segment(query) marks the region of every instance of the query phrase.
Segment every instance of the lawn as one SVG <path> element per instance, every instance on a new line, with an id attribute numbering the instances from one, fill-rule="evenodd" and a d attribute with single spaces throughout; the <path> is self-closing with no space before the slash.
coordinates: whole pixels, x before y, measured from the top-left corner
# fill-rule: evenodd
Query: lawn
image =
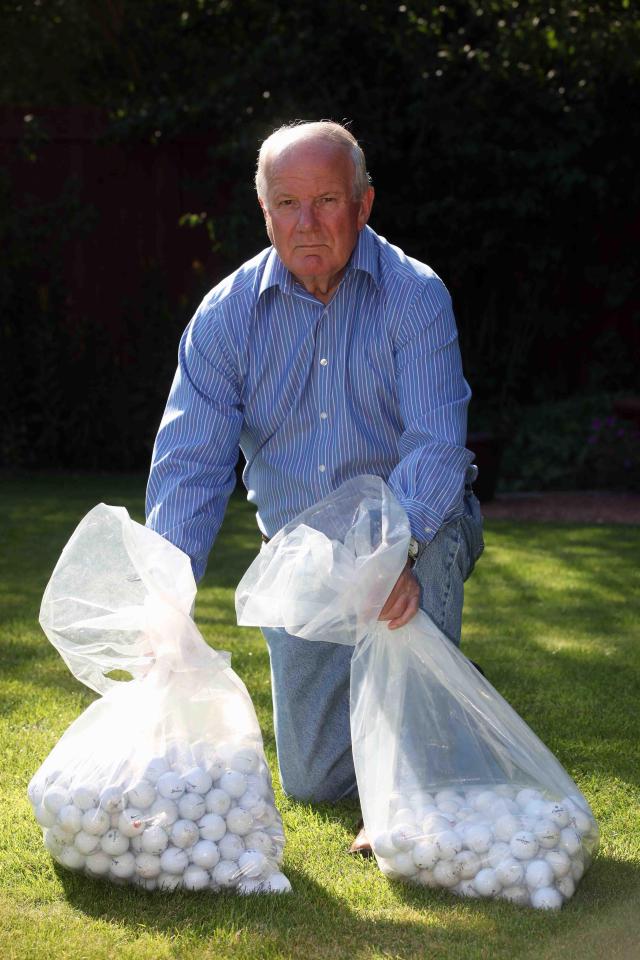
<path id="1" fill-rule="evenodd" d="M 309 806 L 284 799 L 278 788 L 270 703 L 268 659 L 259 632 L 235 627 L 234 587 L 259 545 L 251 510 L 241 498 L 234 497 L 199 594 L 195 620 L 213 647 L 232 651 L 234 667 L 247 683 L 260 719 L 286 830 L 285 870 L 295 888 L 292 897 L 245 898 L 207 894 L 156 894 L 99 883 L 56 867 L 44 849 L 24 791 L 29 778 L 70 723 L 95 697 L 75 680 L 39 628 L 37 617 L 42 592 L 60 552 L 78 521 L 97 502 L 125 505 L 135 519 L 142 519 L 144 478 L 59 476 L 0 481 L 0 631 L 1 669 L 0 753 L 2 768 L 0 823 L 0 948 L 2 959 L 101 958 L 244 958 L 443 958 L 549 960 L 613 960 L 640 957 L 640 767 L 638 763 L 640 682 L 639 611 L 640 528 L 488 523 L 486 552 L 467 588 L 463 648 L 560 759 L 586 795 L 602 828 L 601 851 L 569 904 L 559 913 L 536 912 L 497 902 L 456 900 L 448 894 L 388 883 L 371 862 L 353 859 L 344 854 L 358 815 L 353 806 Z"/>

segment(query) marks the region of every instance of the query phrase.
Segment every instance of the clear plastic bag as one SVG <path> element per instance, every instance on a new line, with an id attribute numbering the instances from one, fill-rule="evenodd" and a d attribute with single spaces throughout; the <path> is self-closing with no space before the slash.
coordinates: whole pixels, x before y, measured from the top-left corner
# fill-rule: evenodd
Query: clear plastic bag
<path id="1" fill-rule="evenodd" d="M 246 687 L 230 667 L 228 656 L 209 648 L 189 615 L 197 591 L 188 557 L 158 534 L 131 520 L 125 509 L 98 504 L 82 521 L 64 549 L 45 592 L 39 617 L 43 629 L 76 677 L 101 695 L 68 729 L 29 783 L 28 794 L 50 854 L 63 866 L 118 883 L 131 883 L 148 890 L 234 890 L 240 893 L 289 891 L 289 882 L 280 869 L 284 846 L 282 822 L 276 807 L 258 722 Z M 133 678 L 125 682 L 107 674 L 123 670 Z"/>
<path id="2" fill-rule="evenodd" d="M 406 515 L 382 480 L 367 476 L 353 479 L 285 527 L 261 552 L 238 585 L 236 604 L 239 623 L 283 627 L 305 639 L 354 644 L 351 672 L 351 730 L 354 761 L 364 823 L 380 868 L 387 876 L 472 897 L 498 897 L 524 905 L 554 910 L 571 897 L 598 844 L 598 827 L 586 801 L 560 763 L 507 703 L 421 610 L 406 627 L 393 631 L 376 619 L 406 560 L 410 532 Z"/>

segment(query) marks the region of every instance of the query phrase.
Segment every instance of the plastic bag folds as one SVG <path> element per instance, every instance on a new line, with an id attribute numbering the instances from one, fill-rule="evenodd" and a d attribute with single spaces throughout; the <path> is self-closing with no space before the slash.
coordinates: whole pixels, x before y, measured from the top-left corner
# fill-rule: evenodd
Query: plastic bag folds
<path id="1" fill-rule="evenodd" d="M 68 729 L 29 783 L 28 795 L 43 832 L 45 846 L 60 865 L 120 884 L 132 883 L 147 890 L 232 890 L 241 893 L 290 891 L 290 884 L 280 869 L 284 846 L 283 824 L 277 810 L 257 719 L 247 688 L 231 668 L 228 655 L 209 648 L 189 614 L 197 591 L 188 557 L 158 534 L 131 520 L 124 508 L 99 505 L 84 518 L 64 549 L 45 592 L 40 613 L 42 628 L 76 677 L 101 695 Z"/>

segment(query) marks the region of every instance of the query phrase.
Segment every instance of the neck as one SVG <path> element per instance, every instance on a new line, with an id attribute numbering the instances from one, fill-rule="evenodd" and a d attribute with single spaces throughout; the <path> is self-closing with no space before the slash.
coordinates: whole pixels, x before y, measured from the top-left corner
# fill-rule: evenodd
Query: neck
<path id="1" fill-rule="evenodd" d="M 334 294 L 347 268 L 343 268 L 337 273 L 326 277 L 298 278 L 298 282 L 302 284 L 307 291 L 326 305 Z"/>

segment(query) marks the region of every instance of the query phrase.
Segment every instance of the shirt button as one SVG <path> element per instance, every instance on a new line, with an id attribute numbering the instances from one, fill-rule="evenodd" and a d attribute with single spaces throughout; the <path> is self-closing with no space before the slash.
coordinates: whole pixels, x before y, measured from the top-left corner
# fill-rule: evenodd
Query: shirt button
<path id="1" fill-rule="evenodd" d="M 326 411 L 322 411 L 320 414 L 320 418 L 325 421 L 328 417 L 328 413 Z"/>
<path id="2" fill-rule="evenodd" d="M 424 530 L 425 530 L 426 533 L 430 533 L 432 532 L 432 528 L 429 526 L 425 526 Z"/>
<path id="3" fill-rule="evenodd" d="M 327 467 L 323 464 L 320 464 L 318 468 L 320 472 L 325 472 L 326 468 Z"/>
<path id="4" fill-rule="evenodd" d="M 324 366 L 326 366 L 328 362 L 329 361 L 325 358 L 323 358 L 320 360 L 320 364 Z"/>

